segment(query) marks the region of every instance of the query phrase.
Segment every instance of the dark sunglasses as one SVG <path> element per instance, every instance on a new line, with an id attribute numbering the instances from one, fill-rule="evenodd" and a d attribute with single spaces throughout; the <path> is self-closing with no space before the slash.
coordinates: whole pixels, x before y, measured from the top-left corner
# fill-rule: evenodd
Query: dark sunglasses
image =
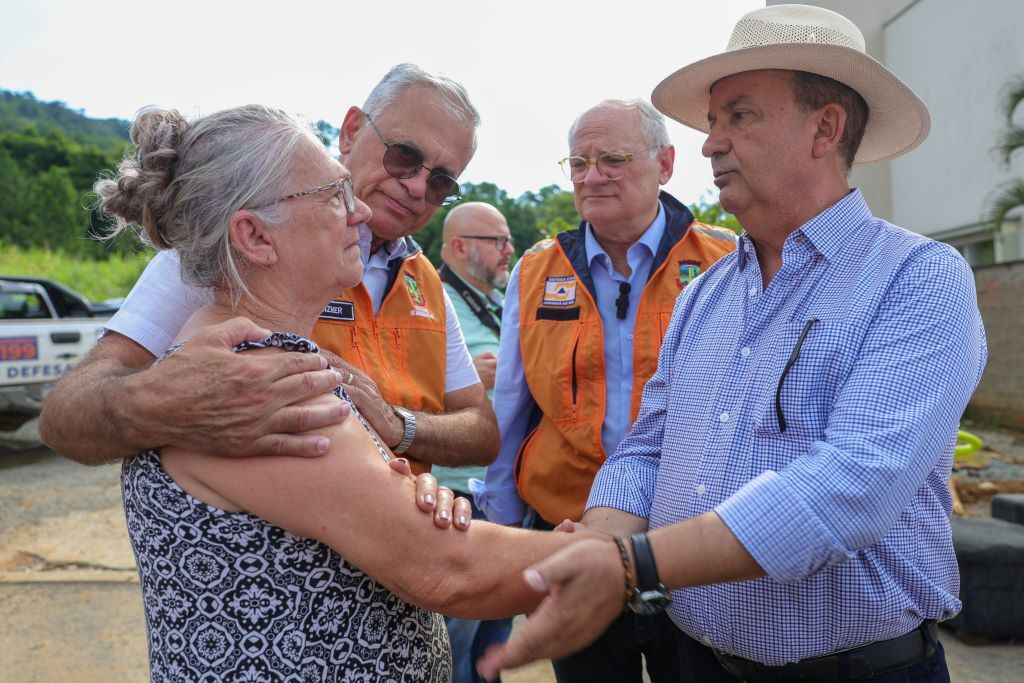
<path id="1" fill-rule="evenodd" d="M 383 165 L 388 174 L 395 178 L 406 179 L 416 176 L 421 169 L 426 169 L 429 174 L 426 186 L 425 199 L 434 206 L 444 206 L 452 204 L 461 199 L 460 187 L 455 179 L 445 173 L 425 167 L 423 154 L 413 147 L 402 143 L 388 143 L 369 115 L 364 112 L 365 117 L 386 148 L 383 159 Z"/>

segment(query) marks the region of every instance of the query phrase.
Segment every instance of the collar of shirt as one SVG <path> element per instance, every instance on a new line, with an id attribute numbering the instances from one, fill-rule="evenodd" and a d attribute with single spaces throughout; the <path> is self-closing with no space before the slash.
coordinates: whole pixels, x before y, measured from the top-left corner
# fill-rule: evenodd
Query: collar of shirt
<path id="1" fill-rule="evenodd" d="M 783 244 L 783 259 L 798 246 L 812 249 L 828 261 L 832 261 L 852 238 L 858 228 L 865 225 L 872 215 L 860 190 L 855 188 L 842 199 L 808 221 L 788 236 Z M 739 238 L 739 247 L 737 257 L 737 266 L 741 272 L 745 269 L 748 259 L 755 254 L 756 243 L 745 231 Z"/>
<path id="2" fill-rule="evenodd" d="M 387 269 L 388 263 L 392 260 L 403 257 L 408 252 L 408 248 L 405 238 L 385 242 L 375 251 L 370 255 L 366 266 L 371 267 Z"/>
<path id="3" fill-rule="evenodd" d="M 664 209 L 659 199 L 658 206 L 658 212 L 654 220 L 643 234 L 627 251 L 627 259 L 632 275 L 628 280 L 632 282 L 640 269 L 642 258 L 652 259 L 656 253 L 665 231 L 666 217 Z M 601 246 L 594 234 L 592 226 L 587 222 L 585 233 L 585 247 L 588 258 L 588 265 L 593 273 L 595 264 L 599 264 L 613 279 L 618 279 L 623 277 L 613 275 L 614 271 L 610 258 L 605 250 Z M 641 252 L 645 249 L 647 254 Z"/>

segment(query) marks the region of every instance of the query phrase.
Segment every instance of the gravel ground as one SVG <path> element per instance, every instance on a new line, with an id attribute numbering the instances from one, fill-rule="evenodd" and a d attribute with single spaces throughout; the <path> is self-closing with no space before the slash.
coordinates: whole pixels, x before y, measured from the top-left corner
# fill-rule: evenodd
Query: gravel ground
<path id="1" fill-rule="evenodd" d="M 91 468 L 75 465 L 42 448 L 17 452 L 0 452 L 0 624 L 0 681 L 18 683 L 65 681 L 143 681 L 147 679 L 145 631 L 139 590 L 120 506 L 117 464 Z M 942 635 L 953 680 L 964 683 L 1006 683 L 1024 681 L 1024 643 L 1008 643 L 968 646 L 946 631 Z M 971 426 L 993 449 L 994 461 L 1023 468 L 1018 476 L 1024 481 L 1024 434 Z M 549 662 L 540 662 L 503 676 L 504 683 L 553 683 Z"/>

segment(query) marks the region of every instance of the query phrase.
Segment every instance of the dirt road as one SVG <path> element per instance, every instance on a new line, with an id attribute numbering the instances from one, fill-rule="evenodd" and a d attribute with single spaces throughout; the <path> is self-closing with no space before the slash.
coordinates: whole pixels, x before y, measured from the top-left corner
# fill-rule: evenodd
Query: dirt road
<path id="1" fill-rule="evenodd" d="M 3 683 L 145 681 L 148 677 L 144 621 L 133 558 L 127 537 L 119 500 L 118 465 L 90 468 L 75 465 L 42 448 L 18 454 L 0 452 L 0 679 Z M 968 647 L 946 632 L 943 636 L 954 681 L 969 683 L 1013 683 L 1024 680 L 1024 644 L 1003 644 Z M 547 661 L 504 675 L 505 683 L 550 683 L 554 680 Z"/>

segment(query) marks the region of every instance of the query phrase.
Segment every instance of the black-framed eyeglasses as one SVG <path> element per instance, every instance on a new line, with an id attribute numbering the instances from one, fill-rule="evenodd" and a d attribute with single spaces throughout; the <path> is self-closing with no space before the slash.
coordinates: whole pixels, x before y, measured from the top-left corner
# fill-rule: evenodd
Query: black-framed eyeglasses
<path id="1" fill-rule="evenodd" d="M 429 174 L 426 186 L 425 199 L 434 206 L 445 206 L 453 204 L 461 199 L 461 192 L 458 182 L 452 177 L 444 172 L 426 167 L 423 163 L 425 157 L 418 149 L 403 143 L 389 143 L 366 112 L 362 112 L 386 148 L 383 158 L 383 165 L 388 174 L 395 178 L 406 179 L 414 177 L 424 168 Z"/>
<path id="2" fill-rule="evenodd" d="M 820 321 L 818 318 L 810 318 L 805 323 L 794 347 L 785 365 L 779 380 L 775 396 L 775 406 L 780 432 L 785 432 L 787 428 L 787 424 L 783 412 L 781 402 L 781 393 L 783 384 L 791 369 L 798 359 L 802 346 L 807 335 L 813 325 Z"/>
<path id="3" fill-rule="evenodd" d="M 458 237 L 465 239 L 485 240 L 489 240 L 493 242 L 498 251 L 504 251 L 508 245 L 514 247 L 513 237 L 509 236 L 494 236 L 472 235 L 459 235 Z"/>
<path id="4" fill-rule="evenodd" d="M 609 180 L 619 180 L 625 175 L 628 165 L 633 159 L 638 157 L 640 153 L 624 152 L 604 152 L 595 159 L 581 156 L 570 156 L 560 160 L 559 164 L 567 178 L 574 182 L 581 182 L 586 178 L 590 166 L 594 165 L 602 176 Z"/>
<path id="5" fill-rule="evenodd" d="M 350 177 L 346 177 L 337 180 L 329 184 L 303 191 L 291 194 L 261 205 L 251 208 L 255 210 L 266 208 L 275 204 L 296 198 L 310 195 L 329 190 L 337 190 L 341 193 L 347 213 L 351 215 L 356 213 L 356 202 L 353 185 Z"/>

